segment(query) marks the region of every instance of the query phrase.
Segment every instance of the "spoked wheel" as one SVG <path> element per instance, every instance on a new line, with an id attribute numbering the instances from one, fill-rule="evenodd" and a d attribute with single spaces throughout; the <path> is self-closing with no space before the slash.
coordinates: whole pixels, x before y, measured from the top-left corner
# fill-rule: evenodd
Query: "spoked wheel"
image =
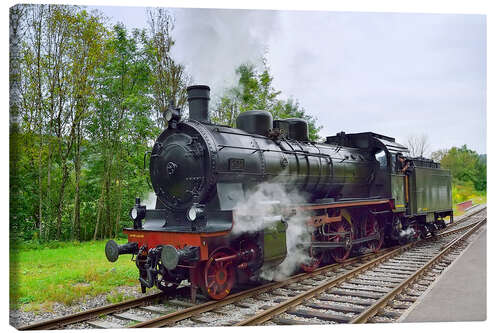
<path id="1" fill-rule="evenodd" d="M 336 233 L 348 233 L 344 235 L 328 235 L 327 237 L 329 242 L 347 242 L 345 247 L 332 248 L 329 252 L 332 258 L 337 262 L 341 262 L 345 261 L 349 257 L 352 247 L 352 241 L 354 237 L 354 231 L 351 222 L 350 214 L 343 210 L 341 214 L 342 214 L 342 221 L 338 222 L 330 223 L 325 226 L 325 234 Z"/>
<path id="2" fill-rule="evenodd" d="M 318 268 L 320 265 L 322 261 L 324 256 L 324 252 L 318 249 L 311 246 L 309 249 L 309 258 L 307 258 L 307 262 L 301 264 L 301 268 L 306 272 L 311 272 Z M 316 235 L 316 231 L 312 234 L 311 239 L 311 241 L 315 241 L 319 239 L 320 238 Z"/>
<path id="3" fill-rule="evenodd" d="M 378 235 L 376 239 L 367 242 L 362 245 L 366 245 L 371 252 L 378 252 L 382 246 L 384 238 L 383 234 L 383 230 L 380 226 L 379 222 L 377 220 L 373 215 L 369 215 L 366 220 L 365 227 L 365 236 Z"/>
<path id="4" fill-rule="evenodd" d="M 415 241 L 420 240 L 424 238 L 423 233 L 421 229 L 417 224 L 415 227 L 414 225 L 415 235 Z"/>
<path id="5" fill-rule="evenodd" d="M 210 298 L 218 300 L 224 298 L 229 294 L 235 283 L 236 277 L 236 269 L 231 260 L 215 262 L 215 259 L 225 257 L 234 254 L 233 252 L 228 249 L 219 249 L 215 250 L 207 262 L 204 271 L 204 284 L 202 287 L 203 292 Z"/>

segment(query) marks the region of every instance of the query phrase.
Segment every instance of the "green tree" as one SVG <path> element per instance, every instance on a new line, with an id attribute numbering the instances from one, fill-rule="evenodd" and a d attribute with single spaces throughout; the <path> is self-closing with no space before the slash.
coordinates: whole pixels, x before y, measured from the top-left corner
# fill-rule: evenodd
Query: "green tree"
<path id="1" fill-rule="evenodd" d="M 184 65 L 175 62 L 171 54 L 172 48 L 175 43 L 172 36 L 172 32 L 174 28 L 174 18 L 166 9 L 160 8 L 147 10 L 149 27 L 147 33 L 143 35 L 143 42 L 148 59 L 148 63 L 151 75 L 151 82 L 153 99 L 153 103 L 156 119 L 162 128 L 166 128 L 169 120 L 165 118 L 171 103 L 184 110 L 187 102 L 187 95 L 186 88 L 191 80 L 185 69 Z"/>
<path id="2" fill-rule="evenodd" d="M 316 119 L 312 116 L 307 114 L 304 108 L 300 106 L 298 100 L 288 99 L 285 101 L 278 100 L 273 110 L 273 117 L 277 119 L 294 118 L 301 118 L 307 121 L 309 133 L 309 139 L 313 141 L 317 141 L 320 139 L 319 132 L 323 126 L 318 126 L 316 123 Z"/>
<path id="3" fill-rule="evenodd" d="M 485 191 L 487 182 L 486 177 L 486 164 L 480 160 L 479 156 L 475 151 L 468 149 L 466 145 L 459 148 L 455 147 L 452 148 L 442 157 L 441 162 L 442 167 L 450 170 L 453 178 L 456 181 L 467 183 L 467 182 L 472 183 L 477 191 Z"/>
<path id="4" fill-rule="evenodd" d="M 70 172 L 67 162 L 71 149 L 67 150 L 65 156 L 63 152 L 64 142 L 67 138 L 67 130 L 71 112 L 68 101 L 71 87 L 70 72 L 71 63 L 69 55 L 71 51 L 70 46 L 72 42 L 71 30 L 74 22 L 74 16 L 78 11 L 78 7 L 49 5 L 47 9 L 46 25 L 44 29 L 44 50 L 42 58 L 43 70 L 42 84 L 45 98 L 44 111 L 46 140 L 45 155 L 45 186 L 44 191 L 45 213 L 46 221 L 40 225 L 40 238 L 51 238 L 51 230 L 55 228 L 60 230 L 64 211 L 64 196 Z M 60 165 L 66 165 L 65 173 L 60 169 Z M 55 163 L 57 170 L 53 169 Z"/>
<path id="5" fill-rule="evenodd" d="M 10 125 L 13 130 L 18 130 L 19 101 L 20 85 L 21 78 L 20 75 L 20 41 L 24 35 L 26 28 L 26 24 L 23 24 L 28 13 L 29 5 L 20 4 L 14 6 L 9 9 L 9 44 L 10 48 L 9 59 L 9 79 L 10 89 L 9 93 L 10 119 Z"/>
<path id="6" fill-rule="evenodd" d="M 46 25 L 47 15 L 47 6 L 43 5 L 39 6 L 27 7 L 26 20 L 24 23 L 27 28 L 26 38 L 22 39 L 21 56 L 21 60 L 19 66 L 19 70 L 21 77 L 19 89 L 20 95 L 20 107 L 19 111 L 20 121 L 20 129 L 28 134 L 23 136 L 24 142 L 19 144 L 24 144 L 29 145 L 30 149 L 26 151 L 30 157 L 31 168 L 37 165 L 37 170 L 36 175 L 34 169 L 28 172 L 32 184 L 37 184 L 35 192 L 38 203 L 30 200 L 33 205 L 31 208 L 38 228 L 42 229 L 43 221 L 43 185 L 42 180 L 44 141 L 43 138 L 45 128 L 44 119 L 44 111 L 43 104 L 44 100 L 42 83 L 44 74 L 42 70 L 43 66 L 42 59 L 44 40 L 44 33 Z"/>
<path id="7" fill-rule="evenodd" d="M 265 59 L 263 59 L 263 70 L 259 71 L 255 65 L 251 64 L 242 64 L 235 70 L 239 78 L 238 85 L 227 89 L 221 98 L 215 103 L 215 108 L 212 112 L 212 118 L 214 122 L 231 126 L 235 126 L 237 116 L 242 112 L 253 110 L 264 110 L 268 111 L 272 114 L 274 119 L 283 118 L 304 118 L 308 123 L 310 140 L 315 141 L 319 139 L 319 130 L 322 128 L 316 124 L 316 119 L 306 113 L 297 100 L 290 99 L 282 100 L 278 98 L 281 93 L 272 86 L 273 79 Z"/>
<path id="8" fill-rule="evenodd" d="M 17 60 L 12 66 L 14 88 L 19 97 L 11 111 L 12 128 L 17 127 L 10 135 L 11 159 L 10 229 L 13 238 L 70 239 L 90 239 L 95 232 L 96 221 L 107 220 L 99 229 L 101 236 L 116 235 L 119 222 L 126 214 L 126 207 L 122 207 L 122 202 L 133 202 L 133 197 L 145 191 L 144 175 L 137 172 L 150 139 L 160 131 L 151 120 L 151 107 L 150 74 L 148 60 L 140 43 L 139 31 L 129 37 L 124 27 L 110 31 L 104 26 L 102 16 L 97 12 L 90 13 L 75 6 L 41 5 L 23 5 L 12 12 L 11 21 L 17 24 L 11 34 L 18 39 Z"/>
<path id="9" fill-rule="evenodd" d="M 144 50 L 139 46 L 140 32 L 136 30 L 130 37 L 122 24 L 113 26 L 113 37 L 108 41 L 107 46 L 109 56 L 105 64 L 101 67 L 97 80 L 99 87 L 93 104 L 96 111 L 88 123 L 89 139 L 96 144 L 93 148 L 96 159 L 94 169 L 101 169 L 95 174 L 100 175 L 101 183 L 97 206 L 97 218 L 93 238 L 97 238 L 99 234 L 103 237 L 112 237 L 118 234 L 119 224 L 122 214 L 123 188 L 132 184 L 127 181 L 129 175 L 139 169 L 138 156 L 142 157 L 146 149 L 148 140 L 152 138 L 157 132 L 149 117 L 151 101 L 149 94 L 150 73 Z M 142 187 L 134 183 L 139 194 Z"/>
<path id="10" fill-rule="evenodd" d="M 102 23 L 100 17 L 89 15 L 88 11 L 81 11 L 75 17 L 73 28 L 74 29 L 71 47 L 72 52 L 70 57 L 73 64 L 71 72 L 71 80 L 73 83 L 73 87 L 70 97 L 73 101 L 75 113 L 73 122 L 74 128 L 71 134 L 74 138 L 74 148 L 73 157 L 75 176 L 74 203 L 74 209 L 72 231 L 72 238 L 80 240 L 80 191 L 81 169 L 81 148 L 83 136 L 85 119 L 91 115 L 90 104 L 95 95 L 96 83 L 93 79 L 100 68 L 106 59 L 105 43 L 107 39 L 108 32 Z"/>

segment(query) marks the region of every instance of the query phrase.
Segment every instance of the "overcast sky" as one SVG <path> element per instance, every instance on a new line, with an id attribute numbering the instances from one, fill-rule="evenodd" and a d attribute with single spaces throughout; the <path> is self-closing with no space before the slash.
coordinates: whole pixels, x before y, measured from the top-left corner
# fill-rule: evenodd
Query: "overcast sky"
<path id="1" fill-rule="evenodd" d="M 394 137 L 401 143 L 405 143 L 409 135 L 428 135 L 432 151 L 465 144 L 480 153 L 486 153 L 486 16 L 480 15 L 369 13 L 339 12 L 184 9 L 171 9 L 176 19 L 174 57 L 186 65 L 196 84 L 209 84 L 216 95 L 223 87 L 235 83 L 234 68 L 244 62 L 256 62 L 265 51 L 274 80 L 274 87 L 282 91 L 281 98 L 294 97 L 323 127 L 320 135 L 325 137 L 341 131 L 350 132 L 371 131 Z M 130 28 L 146 28 L 145 8 L 135 7 L 90 7 L 99 9 L 114 22 L 120 21 Z"/>

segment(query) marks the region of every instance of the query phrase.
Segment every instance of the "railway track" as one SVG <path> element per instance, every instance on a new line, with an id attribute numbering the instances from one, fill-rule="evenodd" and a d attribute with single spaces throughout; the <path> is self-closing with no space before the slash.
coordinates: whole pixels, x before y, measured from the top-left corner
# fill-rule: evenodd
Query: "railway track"
<path id="1" fill-rule="evenodd" d="M 104 306 L 73 314 L 66 316 L 40 322 L 38 322 L 17 328 L 19 330 L 47 330 L 61 328 L 68 325 L 84 321 L 93 319 L 97 317 L 106 315 L 133 308 L 147 305 L 156 301 L 162 297 L 162 293 L 156 293 L 156 294 L 143 297 L 114 304 Z"/>
<path id="2" fill-rule="evenodd" d="M 99 328 L 116 328 L 124 326 L 117 325 L 117 321 L 106 323 L 101 317 L 108 315 L 115 315 L 119 319 L 126 321 L 138 321 L 147 317 L 143 312 L 150 312 L 149 317 L 153 314 L 165 314 L 172 311 L 172 306 L 177 307 L 189 307 L 191 312 L 197 308 L 201 308 L 200 313 L 204 312 L 211 307 L 215 308 L 221 306 L 225 303 L 229 304 L 260 293 L 305 279 L 308 276 L 316 276 L 326 272 L 344 267 L 361 260 L 367 260 L 388 251 L 389 250 L 385 249 L 377 254 L 370 253 L 360 257 L 352 258 L 341 264 L 335 264 L 323 267 L 311 273 L 302 273 L 294 276 L 284 281 L 270 283 L 248 290 L 233 294 L 220 301 L 210 301 L 195 305 L 188 302 L 175 300 L 168 300 L 166 296 L 162 293 L 157 293 L 152 295 L 92 309 L 66 316 L 27 325 L 18 328 L 18 330 L 43 330 L 56 329 L 79 323 L 86 322 L 90 327 Z M 126 313 L 132 309 L 139 310 L 139 314 Z M 163 303 L 170 304 L 170 308 L 161 305 Z M 80 328 L 74 326 L 69 328 Z M 125 314 L 119 313 L 125 311 Z"/>
<path id="3" fill-rule="evenodd" d="M 394 321 L 417 297 L 449 263 L 454 260 L 449 255 L 460 251 L 454 249 L 464 242 L 463 238 L 468 236 L 486 222 L 486 208 L 473 213 L 449 227 L 432 241 L 422 241 L 395 248 L 385 249 L 376 254 L 372 253 L 350 259 L 343 263 L 325 266 L 311 273 L 302 273 L 291 277 L 283 281 L 273 282 L 233 294 L 220 301 L 209 301 L 196 305 L 176 300 L 167 300 L 161 293 L 89 310 L 71 315 L 17 328 L 21 330 L 35 330 L 65 328 L 82 328 L 95 327 L 106 328 L 129 327 L 200 326 L 230 326 L 289 324 L 320 324 Z M 461 237 L 452 238 L 457 232 Z"/>
<path id="4" fill-rule="evenodd" d="M 441 236 L 442 240 L 432 244 L 416 247 L 410 245 L 399 248 L 311 289 L 235 324 L 239 326 L 259 325 L 271 320 L 278 324 L 311 324 L 307 322 L 278 316 L 285 313 L 296 317 L 313 318 L 328 322 L 339 323 L 365 323 L 369 321 L 380 322 L 392 322 L 391 317 L 397 317 L 401 315 L 396 309 L 406 307 L 395 305 L 392 310 L 384 308 L 399 296 L 401 300 L 412 300 L 420 295 L 413 290 L 406 290 L 413 286 L 417 288 L 426 288 L 433 281 L 431 275 L 427 276 L 434 265 L 438 265 L 445 260 L 448 253 L 473 233 L 486 222 L 485 218 L 473 224 L 448 232 Z M 468 229 L 468 231 L 463 233 L 458 237 L 448 242 L 447 236 Z M 342 299 L 343 296 L 351 296 L 351 299 Z"/>

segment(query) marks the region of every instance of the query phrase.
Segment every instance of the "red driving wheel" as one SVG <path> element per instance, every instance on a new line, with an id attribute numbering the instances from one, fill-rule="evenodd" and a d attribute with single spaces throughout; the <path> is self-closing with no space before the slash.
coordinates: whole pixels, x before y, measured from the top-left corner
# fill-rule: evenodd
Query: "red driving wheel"
<path id="1" fill-rule="evenodd" d="M 332 258 L 337 262 L 342 262 L 346 260 L 349 256 L 352 248 L 353 230 L 351 224 L 344 218 L 342 218 L 342 221 L 338 222 L 330 223 L 325 226 L 325 233 L 333 233 L 348 232 L 347 236 L 336 235 L 334 236 L 328 236 L 328 241 L 335 242 L 342 242 L 347 239 L 349 244 L 345 247 L 339 247 L 331 249 L 329 252 Z"/>
<path id="2" fill-rule="evenodd" d="M 222 299 L 228 295 L 235 284 L 236 276 L 236 269 L 231 260 L 221 261 L 215 261 L 215 259 L 225 257 L 234 254 L 230 249 L 219 249 L 214 251 L 205 265 L 204 274 L 204 284 L 202 288 L 205 294 L 209 297 L 217 300 Z"/>
<path id="3" fill-rule="evenodd" d="M 306 272 L 311 272 L 318 268 L 322 261 L 324 254 L 324 252 L 314 248 L 311 246 L 309 249 L 309 257 L 307 262 L 301 264 L 301 268 Z M 311 236 L 311 240 L 314 241 L 320 238 L 316 236 L 316 230 Z"/>
<path id="4" fill-rule="evenodd" d="M 372 252 L 376 252 L 379 251 L 382 246 L 384 238 L 383 235 L 383 231 L 379 223 L 375 217 L 371 215 L 370 214 L 367 218 L 365 225 L 365 236 L 369 236 L 371 235 L 378 234 L 378 238 L 367 242 L 366 245 Z"/>

